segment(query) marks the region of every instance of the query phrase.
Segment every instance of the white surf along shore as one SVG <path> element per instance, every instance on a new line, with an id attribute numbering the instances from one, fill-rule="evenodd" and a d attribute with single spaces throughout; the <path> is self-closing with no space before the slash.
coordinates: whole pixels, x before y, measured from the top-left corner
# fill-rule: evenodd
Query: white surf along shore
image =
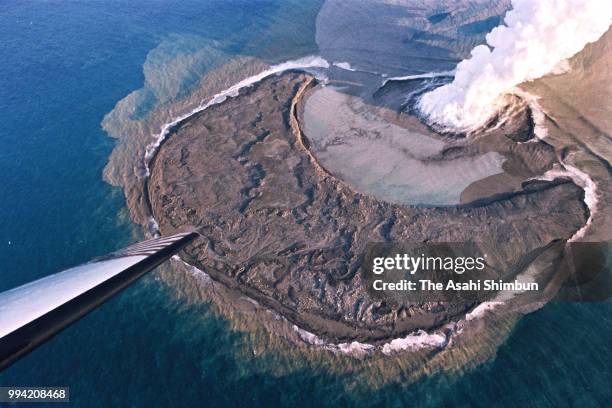
<path id="1" fill-rule="evenodd" d="M 282 73 L 289 70 L 303 70 L 318 75 L 319 79 L 325 80 L 324 76 L 309 70 L 316 69 L 326 69 L 330 67 L 329 62 L 319 56 L 310 56 L 274 65 L 258 74 L 247 78 L 216 94 L 192 110 L 163 125 L 153 142 L 146 146 L 144 160 L 146 179 L 150 176 L 149 164 L 163 142 L 177 124 L 193 115 L 203 111 L 214 105 L 221 103 L 228 98 L 238 96 L 241 89 L 249 87 L 270 76 Z M 358 357 L 362 357 L 379 351 L 387 355 L 403 351 L 414 351 L 424 348 L 444 348 L 449 342 L 449 338 L 441 330 L 431 333 L 420 330 L 401 338 L 394 339 L 382 345 L 376 345 L 354 341 L 350 343 L 336 343 L 328 342 L 290 322 L 285 317 L 278 315 L 297 333 L 301 340 L 307 344 L 337 353 Z M 190 273 L 198 275 L 206 281 L 211 281 L 207 273 L 181 260 L 179 256 L 173 256 L 173 260 L 182 264 Z M 159 223 L 150 215 L 148 226 L 148 232 L 154 236 L 160 236 Z M 429 73 L 417 75 L 417 78 L 432 78 L 438 76 L 447 76 L 447 73 Z M 350 70 L 350 66 L 340 63 L 340 68 Z M 254 299 L 248 299 L 253 303 L 259 305 Z M 401 78 L 411 79 L 406 77 Z"/>
<path id="2" fill-rule="evenodd" d="M 308 56 L 296 60 L 292 60 L 279 64 L 270 66 L 270 68 L 256 75 L 247 78 L 224 90 L 216 94 L 206 101 L 189 112 L 179 116 L 172 121 L 163 125 L 159 134 L 155 137 L 155 141 L 146 147 L 144 161 L 146 172 L 146 177 L 150 176 L 149 162 L 154 155 L 161 144 L 169 134 L 172 128 L 182 121 L 214 105 L 221 103 L 229 97 L 236 97 L 241 89 L 251 86 L 272 75 L 278 74 L 288 70 L 296 69 L 303 70 L 307 70 L 311 68 L 329 68 L 330 64 L 324 59 L 318 56 Z"/>
<path id="3" fill-rule="evenodd" d="M 461 322 L 482 318 L 488 312 L 503 304 L 505 299 L 500 299 L 482 303 L 465 316 L 460 322 L 450 323 L 431 333 L 421 330 L 411 333 L 404 337 L 393 339 L 381 345 L 368 344 L 355 341 L 348 343 L 334 343 L 328 342 L 288 321 L 284 316 L 278 316 L 296 332 L 301 340 L 310 345 L 334 352 L 357 357 L 363 357 L 378 351 L 386 355 L 423 349 L 441 349 L 452 343 L 453 336 L 458 335 L 457 326 Z M 223 102 L 228 98 L 238 96 L 241 89 L 249 87 L 270 76 L 279 74 L 289 70 L 302 70 L 312 73 L 322 80 L 326 79 L 320 69 L 329 69 L 331 64 L 320 56 L 309 56 L 274 65 L 258 74 L 247 78 L 216 94 L 192 110 L 163 125 L 153 142 L 146 147 L 144 161 L 146 171 L 145 178 L 150 176 L 149 164 L 160 146 L 177 124 L 193 115 L 203 111 L 212 106 Z M 571 240 L 577 240 L 582 237 L 590 225 L 597 206 L 596 185 L 587 174 L 576 168 L 562 163 L 563 168 L 554 169 L 537 178 L 548 180 L 561 176 L 570 178 L 585 191 L 585 202 L 591 214 L 585 226 L 574 235 Z M 541 139 L 546 138 L 546 131 L 543 125 L 545 116 L 537 101 L 537 97 L 514 88 L 513 92 L 525 100 L 532 110 L 536 136 Z M 454 76 L 456 71 L 434 72 L 396 77 L 385 78 L 383 85 L 392 80 L 400 81 Z M 208 274 L 174 256 L 174 260 L 180 262 L 192 273 L 200 275 L 206 282 L 210 280 Z M 160 236 L 159 225 L 152 215 L 149 220 L 148 231 L 153 236 Z M 355 70 L 347 63 L 334 63 L 333 65 L 346 70 Z M 254 299 L 249 300 L 255 304 L 260 305 Z"/>
<path id="4" fill-rule="evenodd" d="M 570 179 L 577 185 L 583 189 L 585 195 L 584 202 L 589 211 L 589 216 L 585 225 L 572 236 L 569 241 L 574 242 L 583 238 L 592 223 L 594 215 L 597 211 L 598 200 L 597 191 L 597 186 L 593 179 L 586 173 L 576 167 L 562 161 L 560 161 L 560 165 L 548 171 L 535 179 L 551 181 L 559 177 L 565 177 Z M 543 140 L 547 137 L 547 130 L 545 126 L 545 119 L 548 113 L 544 111 L 538 102 L 538 97 L 515 87 L 512 92 L 526 102 L 531 110 L 534 123 L 534 134 L 538 139 Z"/>

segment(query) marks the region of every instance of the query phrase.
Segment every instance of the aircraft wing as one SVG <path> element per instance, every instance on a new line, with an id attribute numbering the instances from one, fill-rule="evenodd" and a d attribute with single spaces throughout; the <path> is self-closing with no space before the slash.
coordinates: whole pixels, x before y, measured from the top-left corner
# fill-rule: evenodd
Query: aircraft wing
<path id="1" fill-rule="evenodd" d="M 0 293 L 0 371 L 119 292 L 149 271 L 168 259 L 199 235 L 195 231 L 144 241 L 130 246 L 103 257 L 96 258 L 87 263 L 40 279 L 10 290 Z"/>

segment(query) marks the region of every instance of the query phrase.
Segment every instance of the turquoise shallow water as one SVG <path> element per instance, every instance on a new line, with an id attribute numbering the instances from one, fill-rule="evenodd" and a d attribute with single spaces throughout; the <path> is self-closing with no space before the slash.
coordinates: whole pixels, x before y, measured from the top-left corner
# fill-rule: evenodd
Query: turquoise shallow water
<path id="1" fill-rule="evenodd" d="M 123 246 L 137 238 L 126 216 L 122 193 L 102 181 L 101 174 L 114 143 L 101 129 L 100 122 L 119 100 L 144 84 L 143 64 L 153 50 L 163 58 L 196 54 L 200 44 L 216 44 L 225 55 L 252 55 L 275 61 L 316 52 L 314 41 L 314 19 L 321 3 L 276 1 L 215 1 L 201 2 L 80 2 L 0 2 L 0 178 L 2 225 L 0 229 L 0 291 L 10 288 Z M 612 354 L 608 341 L 612 336 L 612 306 L 599 304 L 552 304 L 522 320 L 495 359 L 461 376 L 436 375 L 409 386 L 399 383 L 372 392 L 367 384 L 355 384 L 351 393 L 344 388 L 351 378 L 331 375 L 313 362 L 288 374 L 275 374 L 273 370 L 246 369 L 252 362 L 233 350 L 244 347 L 246 335 L 230 330 L 228 321 L 211 311 L 209 305 L 187 305 L 153 273 L 1 374 L 0 385 L 70 385 L 72 406 L 336 406 L 340 405 L 439 406 L 605 406 L 610 397 Z M 170 84 L 141 104 L 141 115 L 166 95 L 178 99 L 211 66 L 195 58 Z"/>

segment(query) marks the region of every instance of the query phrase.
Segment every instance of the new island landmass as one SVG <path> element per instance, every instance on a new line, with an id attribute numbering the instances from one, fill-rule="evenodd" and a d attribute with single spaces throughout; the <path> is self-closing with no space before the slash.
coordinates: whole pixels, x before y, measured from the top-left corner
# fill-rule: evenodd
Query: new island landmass
<path id="1" fill-rule="evenodd" d="M 228 290 L 272 312 L 299 334 L 292 339 L 316 347 L 321 345 L 360 356 L 390 350 L 389 344 L 399 344 L 397 351 L 411 351 L 396 340 L 424 336 L 423 348 L 460 347 L 487 327 L 474 322 L 490 313 L 519 315 L 533 311 L 551 299 L 566 277 L 560 276 L 559 265 L 566 243 L 583 240 L 607 241 L 610 237 L 608 210 L 604 205 L 610 193 L 609 136 L 610 122 L 600 110 L 584 108 L 579 102 L 609 95 L 610 71 L 600 67 L 609 63 L 610 30 L 566 62 L 571 68 L 528 82 L 498 96 L 494 115 L 470 130 L 439 127 L 422 114 L 418 104 L 424 94 L 453 81 L 453 72 L 442 71 L 399 77 L 385 76 L 315 56 L 272 67 L 212 96 L 193 111 L 165 125 L 153 143 L 139 145 L 140 177 L 123 183 L 133 217 L 155 233 L 165 235 L 195 229 L 202 236 L 179 255 L 183 264 L 201 271 Z M 430 243 L 474 241 L 480 253 L 487 253 L 487 265 L 505 282 L 528 278 L 540 291 L 519 290 L 511 296 L 491 296 L 486 302 L 467 299 L 462 302 L 391 302 L 372 297 L 362 275 L 363 253 L 370 242 L 411 242 Z M 447 15 L 429 19 L 429 25 L 444 24 Z M 442 340 L 432 343 L 430 335 Z"/>

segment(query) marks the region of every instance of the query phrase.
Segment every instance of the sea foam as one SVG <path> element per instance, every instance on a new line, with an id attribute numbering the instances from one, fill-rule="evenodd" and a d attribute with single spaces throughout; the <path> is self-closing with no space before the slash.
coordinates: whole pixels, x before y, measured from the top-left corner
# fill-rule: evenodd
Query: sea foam
<path id="1" fill-rule="evenodd" d="M 565 177 L 570 178 L 573 182 L 584 190 L 584 202 L 589 210 L 589 216 L 585 225 L 576 232 L 568 241 L 573 242 L 581 240 L 585 235 L 592 223 L 594 214 L 597 212 L 598 198 L 597 189 L 597 185 L 589 175 L 576 167 L 566 163 L 562 163 L 562 168 L 557 166 L 535 179 L 545 180 L 549 181 L 559 177 Z"/>
<path id="2" fill-rule="evenodd" d="M 299 59 L 287 61 L 279 64 L 270 66 L 268 69 L 245 79 L 216 94 L 203 103 L 187 113 L 177 117 L 172 121 L 164 124 L 152 143 L 147 146 L 145 152 L 145 160 L 146 176 L 150 176 L 149 163 L 155 153 L 174 127 L 184 120 L 199 112 L 205 110 L 211 106 L 221 103 L 229 97 L 234 97 L 238 95 L 241 89 L 251 86 L 270 76 L 294 69 L 307 70 L 313 68 L 329 68 L 330 64 L 326 60 L 319 56 L 308 56 Z"/>
<path id="3" fill-rule="evenodd" d="M 402 76 L 389 77 L 384 80 L 382 86 L 386 85 L 389 81 L 405 81 L 419 79 L 431 79 L 441 77 L 451 77 L 455 75 L 455 70 L 448 70 L 450 71 L 432 72 L 428 72 L 420 74 L 417 74 Z"/>

